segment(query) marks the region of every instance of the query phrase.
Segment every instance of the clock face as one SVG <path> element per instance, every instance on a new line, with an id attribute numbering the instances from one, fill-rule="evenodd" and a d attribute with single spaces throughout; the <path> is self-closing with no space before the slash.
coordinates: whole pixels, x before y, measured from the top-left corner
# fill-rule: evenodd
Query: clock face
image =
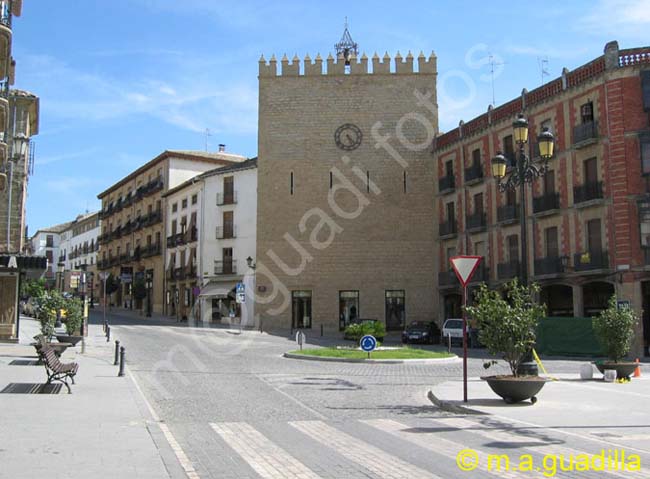
<path id="1" fill-rule="evenodd" d="M 334 139 L 337 146 L 339 148 L 346 151 L 351 151 L 357 149 L 361 144 L 363 135 L 359 127 L 350 123 L 346 123 L 337 128 L 334 135 Z"/>

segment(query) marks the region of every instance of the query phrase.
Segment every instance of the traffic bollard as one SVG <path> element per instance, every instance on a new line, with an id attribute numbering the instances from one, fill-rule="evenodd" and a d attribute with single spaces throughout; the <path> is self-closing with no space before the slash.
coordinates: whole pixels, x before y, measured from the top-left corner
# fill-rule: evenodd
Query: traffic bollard
<path id="1" fill-rule="evenodd" d="M 451 336 L 449 332 L 448 335 L 448 353 L 451 353 L 452 344 L 451 341 Z"/>
<path id="2" fill-rule="evenodd" d="M 320 327 L 320 336 L 323 337 L 323 324 L 321 324 Z"/>
<path id="3" fill-rule="evenodd" d="M 124 376 L 125 356 L 125 347 L 121 346 L 120 349 L 120 363 L 119 368 L 118 377 L 122 377 Z"/>
<path id="4" fill-rule="evenodd" d="M 110 326 L 107 326 L 106 335 L 106 342 L 110 342 Z"/>
<path id="5" fill-rule="evenodd" d="M 114 365 L 118 365 L 119 357 L 119 348 L 120 342 L 121 341 L 117 340 L 115 342 L 115 350 L 114 361 Z"/>

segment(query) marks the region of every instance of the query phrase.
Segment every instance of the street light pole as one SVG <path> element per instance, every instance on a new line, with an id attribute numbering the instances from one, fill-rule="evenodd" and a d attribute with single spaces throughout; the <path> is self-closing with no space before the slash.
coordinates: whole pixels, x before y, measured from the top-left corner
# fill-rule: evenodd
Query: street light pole
<path id="1" fill-rule="evenodd" d="M 526 287 L 528 283 L 528 262 L 527 239 L 526 213 L 527 207 L 525 181 L 520 182 L 520 211 L 521 245 L 520 282 Z M 527 161 L 524 149 L 524 143 L 520 143 L 519 148 L 518 162 L 519 173 L 521 177 L 524 177 L 524 173 L 527 166 Z"/>

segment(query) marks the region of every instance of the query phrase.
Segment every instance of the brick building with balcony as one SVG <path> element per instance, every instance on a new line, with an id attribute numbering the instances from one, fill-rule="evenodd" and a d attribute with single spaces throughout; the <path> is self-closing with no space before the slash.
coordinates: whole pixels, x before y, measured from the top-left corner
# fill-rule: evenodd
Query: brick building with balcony
<path id="1" fill-rule="evenodd" d="M 125 177 L 98 195 L 103 204 L 99 215 L 102 221 L 102 232 L 98 239 L 99 247 L 97 266 L 100 271 L 108 272 L 121 280 L 120 287 L 110 300 L 114 305 L 136 309 L 145 309 L 145 305 L 151 307 L 153 312 L 163 313 L 172 302 L 171 297 L 165 295 L 166 283 L 164 257 L 167 247 L 165 231 L 166 207 L 163 193 L 200 174 L 215 167 L 240 162 L 246 158 L 221 151 L 217 152 L 179 151 L 167 150 Z M 134 298 L 132 285 L 135 280 L 145 282 L 145 278 L 150 278 L 151 285 L 147 289 L 146 298 Z"/>
<path id="2" fill-rule="evenodd" d="M 441 319 L 461 316 L 459 284 L 449 271 L 449 257 L 459 254 L 483 255 L 482 269 L 473 279 L 496 286 L 519 275 L 521 266 L 519 191 L 500 192 L 490 166 L 491 160 L 500 150 L 514 167 L 513 121 L 520 112 L 528 118 L 531 140 L 547 126 L 555 137 L 555 156 L 548 162 L 549 172 L 526 187 L 527 264 L 529 280 L 542 285 L 541 300 L 547 304 L 549 316 L 592 316 L 601 312 L 612 293 L 620 300 L 628 300 L 644 318 L 637 332 L 635 352 L 640 354 L 650 335 L 650 48 L 619 49 L 617 42 L 609 42 L 602 56 L 571 71 L 564 69 L 561 76 L 532 91 L 523 90 L 521 96 L 496 108 L 489 107 L 486 113 L 436 138 L 433 150 L 437 179 L 436 207 L 440 220 L 435 252 L 441 265 L 438 275 Z M 538 148 L 534 139 L 526 145 L 530 157 L 540 157 Z"/>

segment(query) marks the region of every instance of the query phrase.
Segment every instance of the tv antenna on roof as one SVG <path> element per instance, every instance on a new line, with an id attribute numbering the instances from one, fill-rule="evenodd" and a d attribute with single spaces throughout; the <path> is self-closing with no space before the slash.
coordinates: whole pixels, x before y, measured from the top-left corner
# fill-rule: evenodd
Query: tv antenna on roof
<path id="1" fill-rule="evenodd" d="M 544 57 L 537 57 L 538 63 L 540 70 L 542 85 L 546 84 L 545 83 L 545 76 L 549 76 L 548 66 L 549 62 L 548 57 L 546 56 Z"/>
<path id="2" fill-rule="evenodd" d="M 494 107 L 496 106 L 495 101 L 495 66 L 500 66 L 505 64 L 506 62 L 496 61 L 494 56 L 490 52 L 488 62 L 490 66 L 491 83 L 492 91 L 492 106 Z"/>

